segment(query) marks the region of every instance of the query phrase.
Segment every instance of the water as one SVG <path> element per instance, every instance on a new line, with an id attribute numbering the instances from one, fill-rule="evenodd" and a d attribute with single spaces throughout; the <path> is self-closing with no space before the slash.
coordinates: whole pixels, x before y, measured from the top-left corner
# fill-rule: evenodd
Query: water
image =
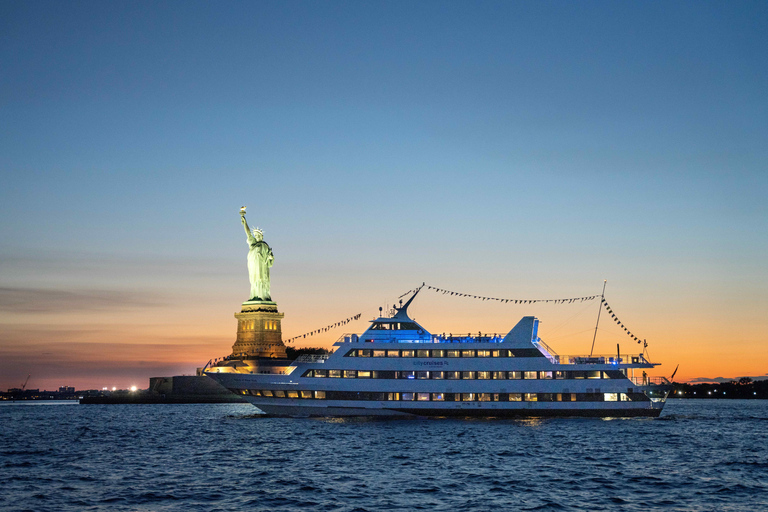
<path id="1" fill-rule="evenodd" d="M 328 510 L 351 511 L 396 510 L 639 510 L 721 511 L 768 510 L 768 401 L 714 400 L 670 400 L 660 419 L 437 420 L 361 420 L 277 419 L 259 417 L 249 405 L 81 405 L 5 404 L 0 406 L 0 509 L 46 511 L 116 510 L 136 511 L 239 510 Z"/>

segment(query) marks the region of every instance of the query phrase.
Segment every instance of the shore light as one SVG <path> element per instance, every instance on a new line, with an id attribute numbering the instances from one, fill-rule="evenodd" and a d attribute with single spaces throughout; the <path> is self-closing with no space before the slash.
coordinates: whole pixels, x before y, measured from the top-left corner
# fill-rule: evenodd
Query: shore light
<path id="1" fill-rule="evenodd" d="M 131 386 L 130 391 L 132 392 L 136 392 L 137 390 L 137 386 L 133 385 L 135 386 Z"/>

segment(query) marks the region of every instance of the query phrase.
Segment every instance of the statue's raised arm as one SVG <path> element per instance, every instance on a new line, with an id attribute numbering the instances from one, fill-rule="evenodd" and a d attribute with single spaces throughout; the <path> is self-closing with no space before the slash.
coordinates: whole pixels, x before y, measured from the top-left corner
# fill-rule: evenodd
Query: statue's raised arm
<path id="1" fill-rule="evenodd" d="M 245 212 L 242 208 L 241 211 L 241 223 L 242 223 L 246 233 L 249 245 L 255 243 L 255 239 L 253 235 L 245 218 Z"/>

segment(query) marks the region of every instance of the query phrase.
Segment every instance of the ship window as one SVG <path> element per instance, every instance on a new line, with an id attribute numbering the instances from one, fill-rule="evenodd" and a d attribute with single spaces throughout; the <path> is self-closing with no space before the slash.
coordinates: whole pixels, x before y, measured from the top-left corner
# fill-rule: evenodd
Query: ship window
<path id="1" fill-rule="evenodd" d="M 344 378 L 356 378 L 357 374 L 357 371 L 353 370 L 344 370 L 343 373 Z"/>
<path id="2" fill-rule="evenodd" d="M 570 396 L 570 401 L 576 401 L 576 395 L 575 393 L 571 393 Z M 570 394 L 565 394 L 564 397 L 566 400 L 567 401 L 568 399 L 568 395 Z"/>
<path id="3" fill-rule="evenodd" d="M 550 401 L 548 402 L 554 401 L 554 395 L 551 393 L 538 393 L 538 401 Z"/>
<path id="4" fill-rule="evenodd" d="M 401 393 L 401 400 L 406 401 L 413 401 L 414 399 L 414 393 Z"/>
<path id="5" fill-rule="evenodd" d="M 477 395 L 477 399 L 480 401 L 491 401 L 491 394 L 489 393 L 480 393 L 478 394 Z"/>
<path id="6" fill-rule="evenodd" d="M 526 393 L 525 396 L 525 401 L 530 402 L 534 401 L 538 401 L 538 398 L 537 393 Z"/>
<path id="7" fill-rule="evenodd" d="M 472 371 L 465 371 L 460 373 L 462 373 L 462 379 L 475 379 L 476 377 L 476 372 Z"/>
<path id="8" fill-rule="evenodd" d="M 372 351 L 373 350 L 369 349 L 358 350 L 358 356 L 361 357 L 371 357 L 372 353 Z"/>
<path id="9" fill-rule="evenodd" d="M 290 398 L 299 398 L 298 392 L 296 391 L 287 391 L 287 397 Z"/>
<path id="10" fill-rule="evenodd" d="M 400 354 L 398 350 L 387 350 L 387 357 L 400 357 Z"/>
<path id="11" fill-rule="evenodd" d="M 383 330 L 387 329 L 386 324 L 378 323 L 373 323 L 370 328 L 372 330 Z"/>
<path id="12" fill-rule="evenodd" d="M 440 358 L 444 357 L 444 350 L 432 350 L 432 352 L 431 354 L 433 358 Z"/>
<path id="13" fill-rule="evenodd" d="M 588 371 L 587 374 L 587 378 L 590 379 L 600 379 L 600 371 Z"/>
<path id="14" fill-rule="evenodd" d="M 387 393 L 387 400 L 392 400 L 396 401 L 400 399 L 399 395 L 401 394 L 397 393 Z"/>
<path id="15" fill-rule="evenodd" d="M 477 373 L 477 378 L 480 379 L 491 379 L 491 372 L 487 371 L 480 371 L 478 372 Z"/>
<path id="16" fill-rule="evenodd" d="M 260 396 L 260 391 L 258 390 L 249 390 L 249 393 L 253 396 Z"/>
<path id="17" fill-rule="evenodd" d="M 286 397 L 285 396 L 285 392 L 281 390 L 277 390 L 273 392 L 275 397 L 282 398 Z"/>
<path id="18" fill-rule="evenodd" d="M 620 400 L 623 401 L 632 401 L 626 393 L 621 393 L 620 396 Z"/>
<path id="19" fill-rule="evenodd" d="M 473 393 L 462 393 L 461 396 L 461 400 L 464 401 L 474 401 L 475 399 L 475 394 Z"/>
<path id="20" fill-rule="evenodd" d="M 562 371 L 558 371 L 554 372 L 554 378 L 557 379 L 565 379 L 566 377 L 566 372 Z"/>
<path id="21" fill-rule="evenodd" d="M 518 379 L 522 379 L 522 372 L 520 371 L 509 371 L 508 374 L 508 378 L 517 380 Z"/>
<path id="22" fill-rule="evenodd" d="M 461 353 L 461 357 L 475 357 L 475 350 L 462 350 Z"/>
<path id="23" fill-rule="evenodd" d="M 400 330 L 420 330 L 419 326 L 415 323 L 409 322 L 402 322 L 396 327 Z"/>
<path id="24" fill-rule="evenodd" d="M 584 379 L 586 375 L 586 372 L 582 371 L 573 371 L 571 372 L 570 372 L 572 380 L 573 379 Z"/>
<path id="25" fill-rule="evenodd" d="M 373 371 L 371 376 L 375 379 L 395 379 L 396 377 L 396 372 L 394 371 Z"/>
<path id="26" fill-rule="evenodd" d="M 325 391 L 314 391 L 315 398 L 318 399 L 324 399 L 326 398 L 326 394 Z"/>
<path id="27" fill-rule="evenodd" d="M 364 371 L 360 370 L 362 371 L 357 371 L 357 378 L 370 378 L 371 376 L 371 372 L 369 371 Z"/>
<path id="28" fill-rule="evenodd" d="M 460 377 L 460 372 L 454 371 L 446 371 L 445 374 L 445 378 L 448 379 L 459 379 Z"/>
<path id="29" fill-rule="evenodd" d="M 609 402 L 613 402 L 618 401 L 618 394 L 616 393 L 604 393 L 604 401 Z"/>
<path id="30" fill-rule="evenodd" d="M 447 357 L 460 357 L 460 351 L 458 350 L 448 350 L 447 353 Z"/>
<path id="31" fill-rule="evenodd" d="M 328 376 L 332 378 L 339 378 L 343 375 L 341 375 L 341 370 L 328 370 Z"/>
<path id="32" fill-rule="evenodd" d="M 443 373 L 442 371 L 432 371 L 431 374 L 431 378 L 434 379 L 442 379 L 444 378 Z"/>
<path id="33" fill-rule="evenodd" d="M 529 380 L 537 379 L 537 372 L 535 371 L 527 371 L 525 372 L 524 373 L 524 379 Z"/>
<path id="34" fill-rule="evenodd" d="M 442 393 L 432 393 L 431 396 L 431 400 L 434 401 L 444 401 L 444 397 Z"/>
<path id="35" fill-rule="evenodd" d="M 509 401 L 522 401 L 522 394 L 520 393 L 510 393 L 509 396 Z"/>
<path id="36" fill-rule="evenodd" d="M 552 379 L 553 377 L 553 372 L 549 371 L 544 371 L 540 372 L 540 378 L 543 379 Z"/>
<path id="37" fill-rule="evenodd" d="M 417 400 L 420 401 L 429 401 L 430 399 L 430 393 L 418 393 L 417 396 Z"/>
<path id="38" fill-rule="evenodd" d="M 327 371 L 325 370 L 314 370 L 314 377 L 326 377 L 327 375 Z"/>
<path id="39" fill-rule="evenodd" d="M 491 357 L 491 351 L 489 350 L 478 350 L 477 353 L 477 357 Z"/>
<path id="40" fill-rule="evenodd" d="M 314 375 L 314 370 L 308 370 L 304 373 L 303 377 L 313 377 Z"/>
<path id="41" fill-rule="evenodd" d="M 398 378 L 403 379 L 414 379 L 415 377 L 415 372 L 413 371 L 400 371 L 399 374 Z"/>
<path id="42" fill-rule="evenodd" d="M 313 396 L 311 391 L 301 391 L 301 398 L 305 399 L 312 398 Z"/>
<path id="43" fill-rule="evenodd" d="M 403 350 L 401 354 L 401 357 L 414 357 L 414 350 Z"/>
<path id="44" fill-rule="evenodd" d="M 272 397 L 273 395 L 272 391 L 270 390 L 262 390 L 262 395 L 265 397 Z"/>
<path id="45" fill-rule="evenodd" d="M 417 350 L 416 353 L 416 357 L 423 358 L 428 358 L 429 356 L 429 350 Z"/>
<path id="46" fill-rule="evenodd" d="M 351 350 L 349 350 L 345 355 L 345 357 L 357 357 L 357 352 L 359 352 L 355 349 Z"/>
<path id="47" fill-rule="evenodd" d="M 386 353 L 384 350 L 373 350 L 373 357 L 385 357 Z"/>
<path id="48" fill-rule="evenodd" d="M 496 371 L 492 373 L 492 378 L 502 380 L 506 379 L 507 375 L 507 372 L 501 371 Z"/>
<path id="49" fill-rule="evenodd" d="M 419 371 L 417 372 L 416 372 L 418 380 L 419 379 L 429 379 L 430 375 L 429 376 L 430 372 L 428 371 Z"/>

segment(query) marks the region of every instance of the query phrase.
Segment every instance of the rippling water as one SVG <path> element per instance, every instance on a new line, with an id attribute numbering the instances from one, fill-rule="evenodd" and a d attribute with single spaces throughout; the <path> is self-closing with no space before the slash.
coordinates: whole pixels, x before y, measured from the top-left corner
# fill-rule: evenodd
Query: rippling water
<path id="1" fill-rule="evenodd" d="M 659 419 L 432 420 L 362 420 L 278 419 L 258 417 L 250 405 L 98 405 L 0 404 L 0 510 L 292 510 L 303 509 L 353 511 L 402 509 L 477 510 L 768 510 L 768 401 L 670 400 Z"/>

